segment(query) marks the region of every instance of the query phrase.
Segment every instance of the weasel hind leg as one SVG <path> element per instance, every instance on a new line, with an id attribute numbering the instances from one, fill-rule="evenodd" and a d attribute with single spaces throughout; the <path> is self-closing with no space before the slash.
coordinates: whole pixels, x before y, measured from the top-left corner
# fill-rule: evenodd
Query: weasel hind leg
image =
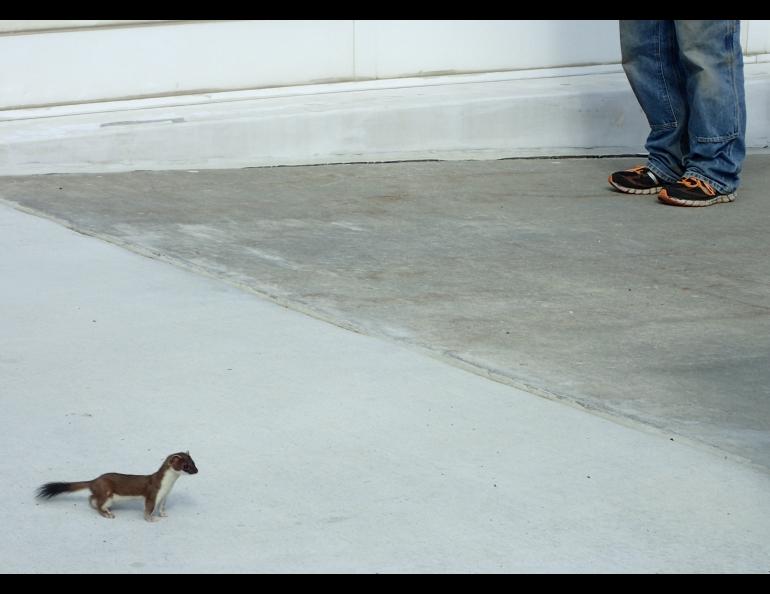
<path id="1" fill-rule="evenodd" d="M 107 518 L 114 519 L 115 515 L 111 511 L 109 508 L 112 502 L 112 497 L 100 497 L 96 495 L 92 495 L 89 499 L 89 503 L 98 511 L 100 515 Z"/>
<path id="2" fill-rule="evenodd" d="M 96 509 L 101 516 L 111 519 L 115 517 L 109 508 L 113 501 L 113 492 L 111 486 L 100 477 L 90 483 L 89 487 L 92 494 L 89 500 L 90 505 Z"/>

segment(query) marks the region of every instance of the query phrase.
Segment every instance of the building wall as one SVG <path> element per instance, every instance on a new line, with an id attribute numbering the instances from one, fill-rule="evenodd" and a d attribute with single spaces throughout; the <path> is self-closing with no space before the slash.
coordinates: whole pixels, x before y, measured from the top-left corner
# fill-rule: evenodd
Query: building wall
<path id="1" fill-rule="evenodd" d="M 204 21 L 48 21 L 0 21 L 0 72 L 4 73 L 0 90 L 0 110 L 134 98 L 275 87 L 331 82 L 403 78 L 447 74 L 507 71 L 619 63 L 617 21 Z M 750 55 L 770 52 L 770 21 L 743 21 L 744 50 Z"/>

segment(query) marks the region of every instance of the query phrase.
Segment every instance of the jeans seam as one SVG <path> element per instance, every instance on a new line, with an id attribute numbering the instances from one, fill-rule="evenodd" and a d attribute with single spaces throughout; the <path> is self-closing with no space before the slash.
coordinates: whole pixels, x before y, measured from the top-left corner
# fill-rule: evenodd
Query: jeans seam
<path id="1" fill-rule="evenodd" d="M 667 123 L 659 124 L 660 128 L 657 129 L 677 128 L 678 124 L 676 116 L 670 96 L 663 65 L 663 58 L 661 50 L 662 42 L 661 38 L 663 34 L 663 27 L 658 23 L 658 38 L 657 53 L 659 73 L 663 84 L 663 89 L 673 121 Z"/>
<path id="2" fill-rule="evenodd" d="M 739 111 L 739 102 L 737 86 L 735 78 L 735 70 L 737 66 L 735 59 L 735 44 L 737 36 L 736 23 L 734 20 L 730 22 L 731 34 L 731 45 L 729 57 L 730 67 L 730 73 L 734 98 L 734 123 L 736 130 L 734 138 L 738 136 L 738 130 L 740 130 Z"/>
<path id="3" fill-rule="evenodd" d="M 659 124 L 651 124 L 650 126 L 651 130 L 658 131 L 663 130 L 674 129 L 678 127 L 678 123 L 679 122 L 675 121 L 671 122 Z"/>
<path id="4" fill-rule="evenodd" d="M 733 140 L 739 136 L 739 132 L 734 132 L 728 135 L 715 137 L 695 137 L 698 142 L 710 143 L 727 142 Z"/>

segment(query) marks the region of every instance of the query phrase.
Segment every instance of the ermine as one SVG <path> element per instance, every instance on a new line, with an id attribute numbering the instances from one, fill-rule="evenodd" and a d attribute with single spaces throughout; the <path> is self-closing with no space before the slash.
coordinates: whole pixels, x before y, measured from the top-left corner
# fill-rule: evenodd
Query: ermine
<path id="1" fill-rule="evenodd" d="M 158 521 L 152 514 L 157 510 L 160 517 L 166 517 L 165 508 L 165 501 L 178 477 L 183 473 L 196 474 L 198 470 L 188 452 L 171 454 L 167 457 L 157 472 L 150 475 L 131 475 L 115 473 L 106 473 L 91 481 L 75 482 L 52 482 L 42 485 L 37 492 L 37 497 L 49 499 L 62 493 L 88 489 L 92 492 L 88 502 L 105 518 L 115 518 L 114 514 L 109 509 L 113 502 L 121 499 L 144 498 L 145 504 L 144 518 L 148 521 Z"/>

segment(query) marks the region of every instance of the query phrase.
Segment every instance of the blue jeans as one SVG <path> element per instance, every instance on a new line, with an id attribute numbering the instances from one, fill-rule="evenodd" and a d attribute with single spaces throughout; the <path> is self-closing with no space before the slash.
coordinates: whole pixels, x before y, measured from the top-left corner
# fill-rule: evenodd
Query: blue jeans
<path id="1" fill-rule="evenodd" d="M 672 183 L 683 177 L 695 177 L 709 183 L 720 193 L 730 193 L 737 189 L 745 152 L 746 115 L 742 53 L 738 20 L 632 20 L 620 22 L 620 36 L 623 68 L 651 129 L 645 147 L 649 154 L 647 167 L 663 181 Z"/>

